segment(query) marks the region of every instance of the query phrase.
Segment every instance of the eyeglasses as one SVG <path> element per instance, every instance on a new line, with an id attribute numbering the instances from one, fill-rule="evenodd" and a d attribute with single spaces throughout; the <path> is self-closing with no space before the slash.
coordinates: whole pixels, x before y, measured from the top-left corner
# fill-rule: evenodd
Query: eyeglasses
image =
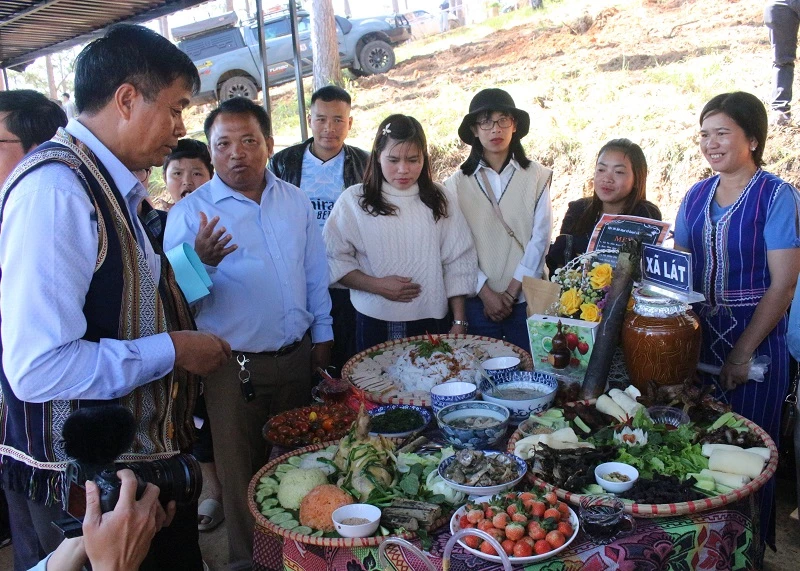
<path id="1" fill-rule="evenodd" d="M 509 116 L 503 116 L 496 120 L 492 120 L 487 118 L 477 122 L 478 127 L 482 130 L 487 131 L 492 129 L 495 124 L 504 129 L 512 126 L 514 122 L 513 118 Z"/>
<path id="2" fill-rule="evenodd" d="M 0 139 L 0 143 L 21 143 L 21 140 L 19 139 Z"/>

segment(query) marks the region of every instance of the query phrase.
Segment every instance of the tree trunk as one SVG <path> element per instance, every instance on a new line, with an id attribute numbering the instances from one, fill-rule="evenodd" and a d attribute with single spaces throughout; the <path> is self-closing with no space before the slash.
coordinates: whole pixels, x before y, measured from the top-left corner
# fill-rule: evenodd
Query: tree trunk
<path id="1" fill-rule="evenodd" d="M 311 31 L 313 64 L 314 91 L 329 84 L 342 85 L 342 78 L 334 12 L 332 0 L 312 0 L 313 9 L 311 13 Z"/>
<path id="2" fill-rule="evenodd" d="M 50 54 L 45 57 L 46 64 L 47 76 L 48 80 L 49 94 L 50 98 L 54 100 L 58 100 L 58 96 L 54 74 L 54 70 Z"/>

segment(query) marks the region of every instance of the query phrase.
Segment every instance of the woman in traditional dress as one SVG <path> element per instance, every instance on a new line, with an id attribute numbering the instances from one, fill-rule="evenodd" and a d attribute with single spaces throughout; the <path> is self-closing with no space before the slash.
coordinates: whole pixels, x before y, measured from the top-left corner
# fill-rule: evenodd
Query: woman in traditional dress
<path id="1" fill-rule="evenodd" d="M 594 194 L 569 203 L 559 234 L 551 246 L 546 259 L 551 275 L 577 255 L 583 254 L 586 250 L 594 228 L 603 214 L 616 214 L 636 216 L 658 220 L 662 219 L 661 212 L 655 204 L 646 200 L 647 161 L 641 147 L 625 138 L 608 141 L 600 150 L 597 157 L 593 180 Z"/>
<path id="2" fill-rule="evenodd" d="M 432 180 L 426 139 L 422 127 L 415 118 L 403 115 L 391 115 L 382 122 L 376 135 L 363 183 L 348 188 L 337 201 L 324 228 L 323 235 L 326 245 L 331 283 L 339 283 L 351 289 L 351 299 L 356 310 L 356 343 L 358 351 L 388 340 L 429 333 L 466 333 L 467 324 L 464 307 L 464 297 L 474 291 L 477 262 L 469 230 L 454 197 Z M 449 309 L 453 320 L 445 321 Z"/>
<path id="3" fill-rule="evenodd" d="M 546 254 L 550 240 L 552 221 L 550 190 L 552 171 L 526 157 L 520 140 L 529 132 L 530 118 L 527 112 L 517 109 L 511 96 L 502 89 L 483 89 L 474 96 L 458 130 L 459 137 L 472 148 L 470 155 L 457 172 L 445 181 L 445 186 L 458 194 L 458 202 L 471 230 L 477 251 L 479 269 L 476 287 L 477 296 L 466 299 L 466 305 L 469 333 L 503 339 L 530 351 L 526 319 L 526 305 L 521 289 L 524 276 L 542 278 Z"/>
<path id="4" fill-rule="evenodd" d="M 683 200 L 676 220 L 675 248 L 692 253 L 693 288 L 707 298 L 696 307 L 703 329 L 702 362 L 721 367 L 720 375 L 704 379 L 715 385 L 717 396 L 730 404 L 734 411 L 752 420 L 765 429 L 778 445 L 781 408 L 789 383 L 789 356 L 787 348 L 787 310 L 791 302 L 800 267 L 800 200 L 796 188 L 761 168 L 768 127 L 767 112 L 759 99 L 749 93 L 736 92 L 717 95 L 705 105 L 700 116 L 700 149 L 716 175 L 695 184 Z M 774 546 L 774 524 L 769 526 L 774 490 L 773 480 L 765 487 L 762 508 L 762 540 Z M 763 383 L 747 379 L 754 357 L 766 355 L 772 362 Z"/>

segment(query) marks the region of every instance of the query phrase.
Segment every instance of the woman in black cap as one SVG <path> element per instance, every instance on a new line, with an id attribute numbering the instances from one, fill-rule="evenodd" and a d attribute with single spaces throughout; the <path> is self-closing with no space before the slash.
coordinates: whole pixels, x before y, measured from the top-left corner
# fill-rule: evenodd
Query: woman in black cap
<path id="1" fill-rule="evenodd" d="M 529 132 L 530 116 L 524 111 L 517 109 L 511 96 L 504 90 L 493 88 L 483 90 L 475 95 L 458 130 L 459 137 L 472 148 L 470 155 L 457 172 L 445 181 L 445 186 L 457 193 L 460 207 L 470 227 L 478 254 L 479 272 L 475 297 L 467 298 L 466 309 L 469 333 L 503 339 L 529 351 L 525 301 L 521 291 L 523 276 L 542 277 L 546 254 L 550 241 L 552 221 L 550 186 L 552 171 L 527 158 L 520 141 Z"/>

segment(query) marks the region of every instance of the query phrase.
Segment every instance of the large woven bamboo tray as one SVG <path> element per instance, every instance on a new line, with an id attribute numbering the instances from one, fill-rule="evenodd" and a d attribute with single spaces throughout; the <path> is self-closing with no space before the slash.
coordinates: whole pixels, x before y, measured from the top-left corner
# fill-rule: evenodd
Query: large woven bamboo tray
<path id="1" fill-rule="evenodd" d="M 638 517 L 656 518 L 690 514 L 718 508 L 741 500 L 754 493 L 767 483 L 774 476 L 778 462 L 778 451 L 771 437 L 759 426 L 753 422 L 739 415 L 735 415 L 763 441 L 764 446 L 770 450 L 770 458 L 761 474 L 746 485 L 733 490 L 727 494 L 686 502 L 662 504 L 640 504 L 625 500 L 625 512 Z M 525 477 L 531 484 L 548 491 L 555 491 L 558 497 L 574 505 L 579 506 L 583 495 L 562 489 L 548 483 L 536 476 L 529 470 Z M 517 429 L 509 440 L 507 448 L 513 453 L 515 444 L 522 438 L 521 432 Z M 584 404 L 594 404 L 595 400 L 579 401 Z"/>
<path id="2" fill-rule="evenodd" d="M 317 537 L 297 533 L 272 523 L 261 514 L 255 501 L 256 487 L 260 478 L 265 475 L 272 475 L 277 467 L 291 457 L 324 449 L 340 441 L 336 440 L 312 445 L 292 451 L 274 459 L 257 472 L 251 480 L 248 489 L 248 505 L 257 526 L 284 538 L 306 544 L 328 547 L 370 547 L 378 545 L 390 537 L 398 537 L 404 539 L 412 539 L 417 537 L 417 533 L 411 532 L 362 538 L 324 537 Z M 443 514 L 434 524 L 434 528 L 438 529 L 449 521 L 452 511 Z M 389 439 L 396 442 L 400 441 L 396 439 Z"/>
<path id="3" fill-rule="evenodd" d="M 364 392 L 367 398 L 375 402 L 387 404 L 404 404 L 420 406 L 431 406 L 430 392 L 408 392 L 394 385 L 392 378 L 386 373 L 386 368 L 394 364 L 399 356 L 411 347 L 412 342 L 426 340 L 428 336 L 415 336 L 381 343 L 357 354 L 348 361 L 342 369 L 342 378 L 348 380 L 356 387 Z M 483 336 L 456 334 L 458 335 L 444 334 L 436 337 L 446 341 L 454 349 L 461 348 L 479 348 L 486 353 L 486 358 L 505 356 L 516 356 L 520 358 L 520 370 L 532 370 L 533 366 L 530 354 L 519 347 L 504 341 Z"/>

